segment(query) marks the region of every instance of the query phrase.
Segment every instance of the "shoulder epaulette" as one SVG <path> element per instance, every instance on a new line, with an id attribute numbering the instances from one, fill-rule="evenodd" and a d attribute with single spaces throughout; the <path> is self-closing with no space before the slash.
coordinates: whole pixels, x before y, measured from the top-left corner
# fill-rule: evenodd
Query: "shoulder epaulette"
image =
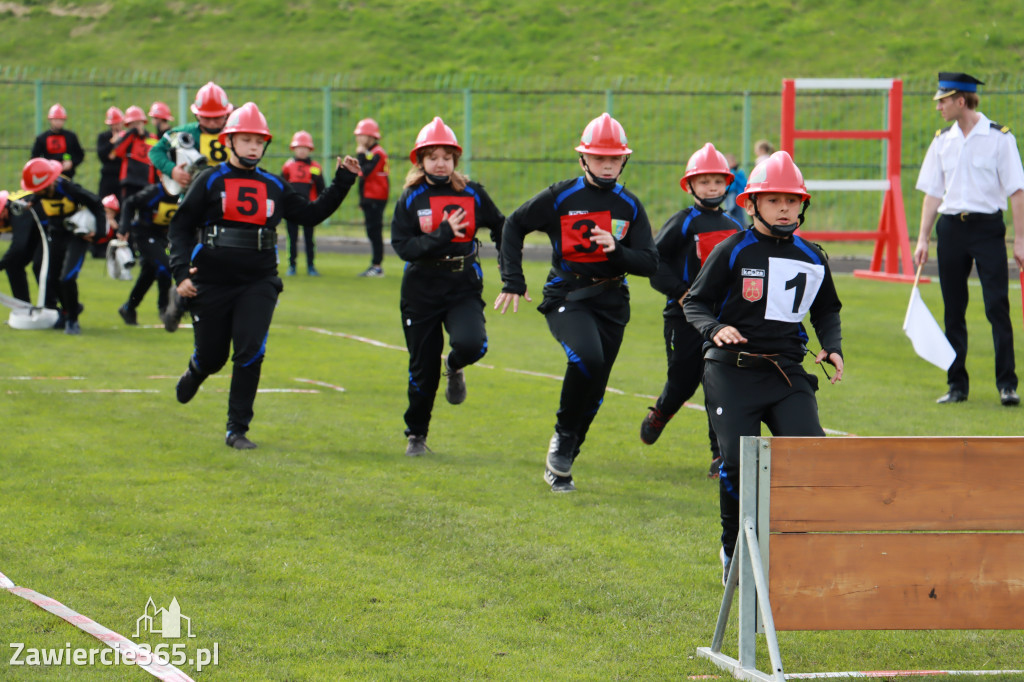
<path id="1" fill-rule="evenodd" d="M 936 137 L 937 137 L 944 133 L 948 131 L 952 128 L 952 125 L 946 127 L 936 131 L 935 136 Z"/>
<path id="2" fill-rule="evenodd" d="M 1001 124 L 994 122 L 990 122 L 990 128 L 997 130 L 1002 133 L 1010 133 L 1010 128 Z"/>

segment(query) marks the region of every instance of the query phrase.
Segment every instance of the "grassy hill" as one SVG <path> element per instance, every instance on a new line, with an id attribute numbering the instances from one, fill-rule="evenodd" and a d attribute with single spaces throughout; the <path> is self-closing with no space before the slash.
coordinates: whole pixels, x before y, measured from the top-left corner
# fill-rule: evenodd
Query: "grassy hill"
<path id="1" fill-rule="evenodd" d="M 194 3 L 147 0 L 44 2 L 11 0 L 0 4 L 6 38 L 0 45 L 0 64 L 252 73 L 275 79 L 324 74 L 392 79 L 471 74 L 557 81 L 566 86 L 603 86 L 625 79 L 692 83 L 702 78 L 778 79 L 784 75 L 819 76 L 925 76 L 947 67 L 982 73 L 1012 72 L 1024 49 L 1015 34 L 1024 11 L 1017 0 L 993 0 L 982 9 L 956 0 L 912 0 L 897 4 L 886 1 L 728 0 L 716 3 L 665 0 L 583 3 L 524 0 L 336 2 L 257 0 L 245 3 L 223 0 Z"/>

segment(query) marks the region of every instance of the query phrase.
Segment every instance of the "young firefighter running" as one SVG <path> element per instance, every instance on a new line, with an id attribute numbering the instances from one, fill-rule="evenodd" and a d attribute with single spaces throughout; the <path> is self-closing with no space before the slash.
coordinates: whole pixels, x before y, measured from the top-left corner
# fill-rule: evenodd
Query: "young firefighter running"
<path id="1" fill-rule="evenodd" d="M 205 379 L 225 365 L 233 345 L 233 368 L 228 404 L 226 444 L 239 450 L 257 447 L 246 435 L 251 422 L 268 332 L 282 282 L 277 275 L 276 227 L 283 218 L 316 225 L 336 211 L 357 177 L 358 163 L 353 157 L 339 158 L 334 180 L 317 201 L 311 202 L 280 178 L 257 167 L 272 137 L 263 114 L 251 101 L 231 113 L 219 142 L 228 151 L 228 161 L 203 172 L 193 180 L 169 226 L 170 264 L 179 295 L 190 301 L 195 343 L 194 352 L 175 392 L 180 403 L 190 402 Z"/>
<path id="2" fill-rule="evenodd" d="M 584 176 L 553 184 L 510 215 L 504 227 L 500 260 L 504 286 L 493 307 L 504 314 L 510 304 L 517 313 L 520 298 L 530 301 L 522 268 L 524 235 L 532 231 L 546 232 L 553 247 L 552 262 L 539 311 L 545 315 L 550 331 L 569 357 L 553 434 L 549 444 L 544 477 L 554 493 L 575 491 L 571 469 L 602 402 L 607 382 L 630 316 L 627 274 L 653 276 L 659 264 L 649 221 L 641 202 L 617 181 L 631 153 L 623 127 L 606 112 L 588 124 L 576 149 Z"/>
<path id="3" fill-rule="evenodd" d="M 426 443 L 435 397 L 440 381 L 444 334 L 447 329 L 451 348 L 444 363 L 447 401 L 454 405 L 463 403 L 467 394 L 463 368 L 480 360 L 488 350 L 483 307 L 483 272 L 477 260 L 479 244 L 476 238 L 477 228 L 488 227 L 493 241 L 499 243 L 505 218 L 480 184 L 472 181 L 456 170 L 462 150 L 452 129 L 437 116 L 420 131 L 409 157 L 413 165 L 405 180 L 405 188 L 396 205 L 392 225 L 392 244 L 398 256 L 407 262 L 402 281 L 400 307 L 409 357 L 408 409 L 405 413 L 407 443 L 406 456 L 420 456 L 430 451 Z"/>
<path id="4" fill-rule="evenodd" d="M 733 176 L 725 156 L 709 142 L 690 157 L 679 185 L 693 197 L 696 204 L 673 215 L 665 224 L 655 239 L 660 259 L 657 273 L 651 277 L 651 286 L 667 297 L 664 318 L 664 334 L 668 366 L 667 380 L 660 396 L 641 424 L 640 436 L 643 443 L 654 444 L 667 423 L 695 392 L 702 379 L 704 366 L 701 335 L 687 322 L 682 309 L 683 297 L 714 247 L 742 228 L 729 214 L 723 211 L 723 203 Z M 717 438 L 709 420 L 709 437 L 712 455 L 709 477 L 718 478 L 721 459 Z"/>
<path id="5" fill-rule="evenodd" d="M 140 257 L 139 274 L 126 302 L 117 311 L 127 325 L 138 325 L 137 309 L 146 294 L 155 281 L 158 285 L 157 306 L 160 318 L 164 319 L 169 301 L 169 294 L 172 284 L 168 253 L 168 227 L 177 208 L 179 196 L 169 194 L 161 183 L 154 183 L 125 199 L 122 206 L 117 238 L 124 240 L 129 239 Z"/>
<path id="6" fill-rule="evenodd" d="M 723 584 L 727 575 L 739 528 L 739 449 L 741 436 L 758 436 L 763 421 L 775 436 L 824 436 L 816 404 L 817 377 L 806 373 L 801 363 L 807 351 L 808 336 L 801 321 L 808 312 L 822 350 L 816 354 L 815 363 L 828 362 L 836 367 L 831 383 L 842 380 L 844 366 L 841 345 L 840 304 L 824 251 L 792 233 L 801 225 L 810 200 L 801 173 L 787 152 L 776 152 L 753 169 L 746 189 L 736 200 L 754 220 L 751 228 L 727 238 L 711 253 L 683 300 L 684 314 L 706 341 L 704 383 L 708 411 L 722 451 L 720 493 Z"/>
<path id="7" fill-rule="evenodd" d="M 105 233 L 107 223 L 103 205 L 98 197 L 63 175 L 61 162 L 42 158 L 33 158 L 23 168 L 21 185 L 22 189 L 33 194 L 31 200 L 27 198 L 48 235 L 50 261 L 47 280 L 46 307 L 54 309 L 58 298 L 62 306 L 61 317 L 54 328 L 63 329 L 68 336 L 82 334 L 78 318 L 84 307 L 80 304 L 77 279 L 84 262 L 89 243 Z"/>

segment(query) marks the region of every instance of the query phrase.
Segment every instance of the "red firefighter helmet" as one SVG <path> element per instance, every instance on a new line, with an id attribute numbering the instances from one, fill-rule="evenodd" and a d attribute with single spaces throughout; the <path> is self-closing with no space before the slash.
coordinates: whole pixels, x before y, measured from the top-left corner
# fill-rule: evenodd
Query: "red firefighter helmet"
<path id="1" fill-rule="evenodd" d="M 63 170 L 62 162 L 41 158 L 33 158 L 25 164 L 22 171 L 21 184 L 22 189 L 31 192 L 38 192 L 55 183 L 60 176 Z"/>
<path id="2" fill-rule="evenodd" d="M 452 129 L 445 125 L 440 116 L 435 116 L 433 121 L 424 126 L 420 130 L 420 134 L 416 136 L 416 143 L 409 154 L 409 160 L 416 164 L 419 160 L 417 152 L 426 147 L 452 147 L 461 155 L 462 149 Z"/>
<path id="3" fill-rule="evenodd" d="M 131 105 L 125 112 L 124 117 L 124 123 L 129 124 L 137 122 L 141 122 L 145 123 L 149 121 L 144 111 L 139 107 L 135 105 Z"/>
<path id="4" fill-rule="evenodd" d="M 166 121 L 173 121 L 174 118 L 168 105 L 161 101 L 154 101 L 151 106 L 148 115 L 150 118 L 159 119 Z"/>
<path id="5" fill-rule="evenodd" d="M 300 130 L 294 134 L 289 147 L 293 149 L 300 146 L 307 147 L 311 150 L 315 149 L 312 137 L 310 133 L 304 130 Z"/>
<path id="6" fill-rule="evenodd" d="M 727 176 L 727 184 L 733 183 L 734 176 L 724 155 L 716 149 L 712 143 L 708 142 L 689 158 L 684 175 L 680 181 L 680 186 L 688 192 L 689 178 L 702 174 L 719 174 Z"/>
<path id="7" fill-rule="evenodd" d="M 120 211 L 120 204 L 117 196 L 113 194 L 109 194 L 103 198 L 101 202 L 104 208 L 112 210 L 116 212 Z"/>
<path id="8" fill-rule="evenodd" d="M 229 135 L 236 133 L 248 133 L 262 135 L 266 142 L 270 142 L 272 138 L 265 118 L 254 102 L 248 102 L 232 111 L 224 128 L 219 135 L 220 144 L 225 144 Z"/>
<path id="9" fill-rule="evenodd" d="M 364 118 L 357 123 L 354 132 L 355 135 L 364 135 L 373 137 L 378 140 L 379 140 L 381 136 L 379 127 L 376 121 L 371 118 Z"/>
<path id="10" fill-rule="evenodd" d="M 67 120 L 67 115 L 66 111 L 62 105 L 58 103 L 53 104 L 48 111 L 47 118 L 50 119 L 60 119 Z"/>
<path id="11" fill-rule="evenodd" d="M 751 173 L 746 188 L 736 199 L 737 206 L 745 206 L 747 197 L 758 193 L 783 193 L 799 195 L 802 201 L 807 201 L 812 197 L 807 191 L 801 172 L 787 152 L 783 151 L 778 151 L 756 166 Z"/>
<path id="12" fill-rule="evenodd" d="M 117 106 L 112 106 L 107 109 L 104 123 L 107 125 L 112 125 L 119 124 L 124 122 L 124 114 Z"/>
<path id="13" fill-rule="evenodd" d="M 233 108 L 224 90 L 214 82 L 210 81 L 199 89 L 194 102 L 190 107 L 193 114 L 209 118 L 216 118 L 230 114 Z"/>
<path id="14" fill-rule="evenodd" d="M 627 136 L 622 125 L 607 113 L 603 113 L 601 116 L 590 121 L 582 133 L 581 143 L 574 149 L 578 152 L 587 154 L 609 156 L 623 156 L 631 154 L 632 150 L 628 148 Z"/>

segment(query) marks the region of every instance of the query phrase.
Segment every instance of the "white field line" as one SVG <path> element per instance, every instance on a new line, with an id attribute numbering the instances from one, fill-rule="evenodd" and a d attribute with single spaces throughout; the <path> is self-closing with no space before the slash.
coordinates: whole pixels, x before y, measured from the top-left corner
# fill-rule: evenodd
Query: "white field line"
<path id="1" fill-rule="evenodd" d="M 334 332 L 320 328 L 299 326 L 299 329 L 321 334 L 348 339 L 387 349 L 408 352 L 405 347 L 389 344 L 365 337 L 339 332 Z M 561 382 L 564 377 L 556 375 L 515 368 L 505 367 L 504 371 L 554 380 Z M 606 391 L 615 394 L 632 397 L 641 398 L 645 400 L 657 400 L 657 396 L 652 396 L 644 394 L 631 393 L 612 387 L 607 387 Z M 826 434 L 838 436 L 846 436 L 853 435 L 846 432 L 832 429 L 824 428 Z M 705 411 L 704 405 L 686 402 L 683 407 L 700 411 Z M 488 369 L 495 369 L 494 365 L 487 365 L 477 362 L 476 367 Z"/>

